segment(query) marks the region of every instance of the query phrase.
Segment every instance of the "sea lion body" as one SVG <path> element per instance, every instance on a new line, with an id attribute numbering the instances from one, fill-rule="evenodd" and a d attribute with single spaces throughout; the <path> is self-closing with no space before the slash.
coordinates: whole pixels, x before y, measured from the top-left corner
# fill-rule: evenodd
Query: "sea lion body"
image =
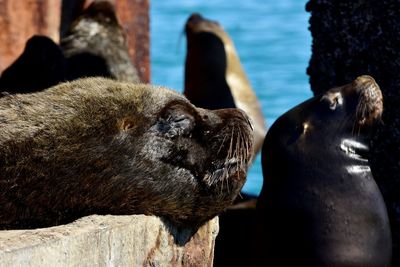
<path id="1" fill-rule="evenodd" d="M 142 84 L 122 83 L 102 78 L 88 78 L 61 84 L 44 91 L 32 94 L 7 95 L 0 99 L 0 227 L 5 229 L 41 227 L 65 223 L 89 214 L 151 214 L 166 217 L 178 225 L 199 225 L 216 215 L 232 203 L 244 183 L 252 144 L 250 124 L 246 115 L 238 109 L 231 109 L 211 111 L 197 108 L 181 95 L 165 88 Z"/>
<path id="2" fill-rule="evenodd" d="M 98 76 L 109 77 L 120 81 L 137 83 L 140 82 L 137 72 L 131 61 L 124 32 L 118 21 L 114 6 L 108 1 L 94 1 L 89 7 L 84 10 L 80 16 L 73 21 L 65 36 L 61 39 L 60 44 L 69 66 L 68 76 L 68 80 L 73 80 L 78 78 Z"/>
<path id="3" fill-rule="evenodd" d="M 258 266 L 389 266 L 391 257 L 391 237 L 386 208 L 380 192 L 372 176 L 366 156 L 368 149 L 368 136 L 371 131 L 371 125 L 378 121 L 382 112 L 382 95 L 376 82 L 370 76 L 361 76 L 348 85 L 332 89 L 323 95 L 316 96 L 292 109 L 280 117 L 270 129 L 266 137 L 262 153 L 262 161 L 264 184 L 257 205 L 259 230 L 261 234 L 257 244 L 258 252 Z"/>
<path id="4" fill-rule="evenodd" d="M 237 107 L 245 111 L 252 120 L 254 128 L 254 150 L 256 154 L 261 148 L 266 132 L 266 128 L 260 104 L 243 69 L 233 43 L 229 36 L 218 23 L 205 19 L 200 14 L 193 14 L 186 23 L 187 51 L 185 67 L 185 87 L 184 94 L 194 105 L 208 109 L 231 108 Z"/>

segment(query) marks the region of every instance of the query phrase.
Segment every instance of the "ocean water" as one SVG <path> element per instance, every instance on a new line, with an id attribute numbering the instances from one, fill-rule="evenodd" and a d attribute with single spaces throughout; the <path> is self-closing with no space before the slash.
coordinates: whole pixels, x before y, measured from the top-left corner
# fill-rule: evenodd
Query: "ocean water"
<path id="1" fill-rule="evenodd" d="M 243 66 L 261 104 L 268 128 L 281 115 L 294 106 L 312 96 L 306 71 L 311 54 L 311 37 L 308 28 L 309 13 L 305 12 L 306 1 L 298 0 L 245 0 L 215 0 L 211 1 L 191 0 L 150 0 L 151 51 L 151 83 L 166 86 L 182 93 L 184 85 L 184 64 L 186 52 L 186 42 L 183 30 L 185 22 L 191 13 L 196 12 L 200 13 L 207 18 L 218 21 L 230 35 L 235 45 Z M 249 194 L 258 195 L 262 185 L 262 172 L 259 154 L 249 171 L 243 191 Z"/>

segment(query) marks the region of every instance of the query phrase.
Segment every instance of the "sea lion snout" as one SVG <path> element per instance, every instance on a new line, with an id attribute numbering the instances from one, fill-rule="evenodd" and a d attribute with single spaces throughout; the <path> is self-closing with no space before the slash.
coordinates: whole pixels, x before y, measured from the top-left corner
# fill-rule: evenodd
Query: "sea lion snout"
<path id="1" fill-rule="evenodd" d="M 383 110 L 383 98 L 382 93 L 379 86 L 376 82 L 372 77 L 367 75 L 362 75 L 364 76 L 360 76 L 353 81 L 353 89 L 357 92 L 358 98 L 358 103 L 356 111 L 357 120 L 360 125 L 368 125 L 372 124 L 376 121 L 380 120 Z"/>
<path id="2" fill-rule="evenodd" d="M 327 101 L 331 110 L 336 110 L 337 107 L 344 105 L 349 114 L 354 114 L 352 110 L 356 109 L 356 119 L 355 130 L 362 126 L 371 125 L 380 120 L 383 110 L 383 97 L 379 86 L 372 76 L 364 75 L 358 77 L 352 82 L 343 86 L 331 89 L 322 96 L 321 101 L 323 100 Z"/>
<path id="3" fill-rule="evenodd" d="M 196 24 L 204 20 L 204 17 L 200 14 L 198 13 L 194 13 L 188 18 L 187 23 L 188 24 Z"/>
<path id="4" fill-rule="evenodd" d="M 224 109 L 216 110 L 215 112 L 219 114 L 222 117 L 229 117 L 230 119 L 241 120 L 247 123 L 250 128 L 253 129 L 252 123 L 250 118 L 249 117 L 243 110 L 236 108 L 230 108 L 228 109 Z"/>
<path id="5" fill-rule="evenodd" d="M 363 76 L 358 76 L 354 81 L 355 84 L 358 85 L 370 84 L 373 83 L 377 85 L 374 78 L 368 75 L 361 75 Z"/>
<path id="6" fill-rule="evenodd" d="M 185 28 L 186 32 L 188 32 L 200 30 L 204 26 L 218 26 L 219 28 L 220 24 L 218 22 L 214 21 L 204 18 L 201 14 L 197 13 L 193 13 L 187 20 Z"/>
<path id="7" fill-rule="evenodd" d="M 209 159 L 210 168 L 205 176 L 205 181 L 208 185 L 224 183 L 228 178 L 233 183 L 239 183 L 231 188 L 240 188 L 245 180 L 245 174 L 252 155 L 253 138 L 251 122 L 249 118 L 244 111 L 235 108 L 223 109 L 211 111 L 204 110 L 208 116 L 201 116 L 205 119 L 204 124 L 210 127 L 210 133 L 205 132 L 208 136 L 206 142 L 209 143 L 210 149 L 218 152 Z"/>

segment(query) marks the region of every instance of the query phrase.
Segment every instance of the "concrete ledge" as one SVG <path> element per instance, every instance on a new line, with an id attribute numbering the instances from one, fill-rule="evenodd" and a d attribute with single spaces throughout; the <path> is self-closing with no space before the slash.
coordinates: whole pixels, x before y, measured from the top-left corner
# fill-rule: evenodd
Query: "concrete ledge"
<path id="1" fill-rule="evenodd" d="M 163 222 L 159 217 L 141 215 L 127 216 L 103 216 L 93 215 L 78 220 L 70 224 L 55 227 L 31 230 L 22 230 L 0 231 L 0 266 L 118 266 L 212 266 L 213 260 L 215 239 L 218 233 L 218 218 L 213 219 L 203 226 L 194 234 L 192 229 L 179 229 L 174 226 Z"/>

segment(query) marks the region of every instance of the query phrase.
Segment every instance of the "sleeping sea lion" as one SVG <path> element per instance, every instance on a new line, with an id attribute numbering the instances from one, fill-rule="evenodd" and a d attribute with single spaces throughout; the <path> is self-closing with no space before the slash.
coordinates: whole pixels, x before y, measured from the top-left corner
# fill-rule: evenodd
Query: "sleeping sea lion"
<path id="1" fill-rule="evenodd" d="M 61 84 L 38 93 L 9 95 L 0 98 L 0 228 L 34 228 L 66 223 L 88 214 L 134 214 L 141 213 L 166 217 L 179 226 L 199 226 L 222 211 L 233 202 L 244 183 L 252 149 L 252 131 L 248 117 L 240 109 L 207 110 L 194 107 L 184 96 L 165 88 L 142 84 L 123 83 L 103 78 L 87 78 Z"/>

